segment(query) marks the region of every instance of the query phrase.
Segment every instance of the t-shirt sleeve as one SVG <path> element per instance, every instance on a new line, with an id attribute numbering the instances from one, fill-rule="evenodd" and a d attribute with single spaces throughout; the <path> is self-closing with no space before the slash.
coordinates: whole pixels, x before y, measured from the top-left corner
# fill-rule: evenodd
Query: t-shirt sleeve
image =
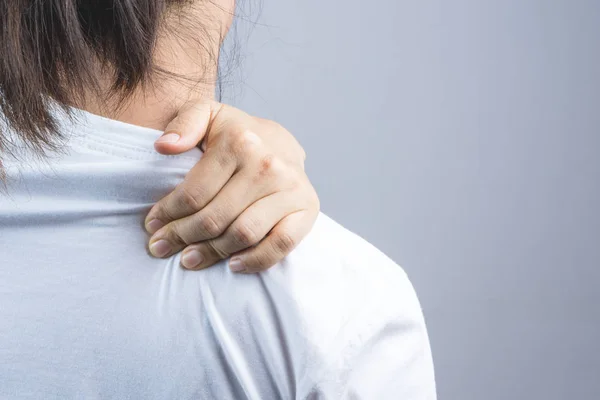
<path id="1" fill-rule="evenodd" d="M 404 279 L 393 279 L 391 285 L 383 284 L 376 301 L 357 313 L 356 317 L 342 329 L 331 354 L 327 355 L 327 362 L 312 373 L 314 383 L 299 398 L 309 400 L 333 399 L 424 400 L 436 400 L 436 393 L 433 363 L 427 331 L 420 305 L 411 283 L 403 272 L 397 267 Z"/>

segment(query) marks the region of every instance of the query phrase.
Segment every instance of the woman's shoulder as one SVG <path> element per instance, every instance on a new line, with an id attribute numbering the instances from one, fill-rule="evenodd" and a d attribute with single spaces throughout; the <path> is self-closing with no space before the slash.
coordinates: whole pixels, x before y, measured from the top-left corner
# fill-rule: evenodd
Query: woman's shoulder
<path id="1" fill-rule="evenodd" d="M 250 365 L 260 365 L 278 376 L 285 370 L 289 375 L 280 379 L 289 383 L 287 389 L 297 394 L 308 393 L 316 388 L 327 391 L 332 398 L 338 397 L 335 391 L 343 386 L 344 376 L 350 377 L 350 371 L 357 368 L 362 357 L 374 357 L 381 349 L 378 342 L 392 343 L 395 351 L 400 353 L 394 358 L 404 363 L 413 351 L 421 351 L 428 342 L 420 306 L 413 288 L 404 271 L 386 255 L 368 242 L 325 215 L 320 214 L 311 232 L 292 253 L 276 266 L 259 274 L 243 275 L 231 273 L 224 263 L 196 274 L 201 283 L 202 304 L 206 307 L 205 316 L 216 329 L 223 324 L 229 338 L 240 338 L 239 347 Z M 265 365 L 255 362 L 266 355 L 270 361 Z M 422 344 L 419 349 L 409 350 L 415 344 Z"/>
<path id="2" fill-rule="evenodd" d="M 315 264 L 321 265 L 326 263 L 330 264 L 329 271 L 339 273 L 360 275 L 366 277 L 372 277 L 376 280 L 384 276 L 393 279 L 405 279 L 406 275 L 402 267 L 363 237 L 348 229 L 324 213 L 320 213 L 312 230 L 306 238 L 288 258 L 284 264 L 297 269 L 302 265 L 309 268 Z"/>
<path id="3" fill-rule="evenodd" d="M 370 243 L 324 214 L 321 214 L 310 234 L 281 264 L 263 275 L 266 285 L 272 293 L 276 294 L 277 300 L 289 319 L 295 319 L 298 330 L 308 352 L 304 381 L 298 385 L 308 388 L 321 379 L 335 379 L 355 368 L 359 358 L 377 348 L 376 342 L 384 339 L 394 343 L 399 354 L 397 359 L 402 360 L 407 351 L 389 335 L 395 331 L 425 348 L 428 340 L 420 304 L 411 282 L 402 268 L 385 254 Z M 335 376 L 326 376 L 333 372 Z"/>
<path id="4" fill-rule="evenodd" d="M 351 318 L 357 315 L 358 310 L 370 308 L 375 304 L 388 301 L 394 297 L 399 300 L 403 295 L 414 296 L 413 288 L 404 270 L 388 256 L 365 239 L 346 228 L 321 212 L 311 232 L 297 248 L 277 266 L 263 274 L 264 280 L 279 288 L 284 288 L 290 298 L 296 302 L 314 306 L 315 313 L 332 314 L 332 318 Z"/>

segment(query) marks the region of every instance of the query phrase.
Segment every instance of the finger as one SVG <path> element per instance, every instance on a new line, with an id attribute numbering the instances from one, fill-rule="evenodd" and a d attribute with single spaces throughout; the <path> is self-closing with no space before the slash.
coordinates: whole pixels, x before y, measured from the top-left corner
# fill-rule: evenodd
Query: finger
<path id="1" fill-rule="evenodd" d="M 259 200 L 242 213 L 225 232 L 224 234 L 214 239 L 188 246 L 183 252 L 181 260 L 183 268 L 199 270 L 206 268 L 233 254 L 258 244 L 273 228 L 276 224 L 288 215 L 301 209 L 302 204 L 298 199 L 297 193 L 290 191 L 285 192 L 279 192 Z"/>
<path id="2" fill-rule="evenodd" d="M 182 106 L 177 115 L 166 127 L 164 133 L 155 143 L 155 148 L 157 152 L 168 155 L 179 154 L 195 147 L 202 141 L 209 129 L 211 122 L 220 109 L 221 104 L 210 100 L 194 100 L 186 103 Z"/>
<path id="3" fill-rule="evenodd" d="M 287 216 L 276 225 L 273 229 L 257 246 L 253 247 L 234 255 L 229 262 L 229 267 L 233 272 L 246 273 L 256 273 L 270 268 L 285 258 L 300 242 L 310 231 L 318 215 L 318 211 L 310 210 L 307 209 L 293 213 Z"/>
<path id="4" fill-rule="evenodd" d="M 152 207 L 145 220 L 145 225 L 148 232 L 152 234 L 170 222 L 193 214 L 205 207 L 219 192 L 238 168 L 248 165 L 254 161 L 257 166 L 259 174 L 265 175 L 273 168 L 274 164 L 279 167 L 282 163 L 275 163 L 272 157 L 265 159 L 265 148 L 257 135 L 248 130 L 241 129 L 219 137 L 209 142 L 207 149 L 200 161 L 190 170 L 181 184 L 172 192 Z M 231 197 L 241 197 L 239 193 L 245 192 L 232 193 Z"/>
<path id="5" fill-rule="evenodd" d="M 154 234 L 150 240 L 150 249 L 152 254 L 158 257 L 165 257 L 181 250 L 189 244 L 219 237 L 244 211 L 254 203 L 285 188 L 277 185 L 279 178 L 281 174 L 276 167 L 270 167 L 267 172 L 259 170 L 256 174 L 256 168 L 250 168 L 234 175 L 225 186 L 209 204 L 200 211 L 194 214 L 171 222 Z M 153 247 L 157 241 L 163 241 L 157 249 Z M 165 241 L 169 244 L 170 251 L 165 253 L 166 246 Z M 272 161 L 270 165 L 274 164 L 280 161 Z"/>
<path id="6" fill-rule="evenodd" d="M 212 149 L 205 153 L 198 163 L 189 171 L 184 180 L 170 193 L 155 204 L 148 213 L 145 220 L 145 227 L 150 234 L 154 234 L 161 228 L 173 221 L 194 214 L 206 206 L 228 182 L 234 174 L 237 167 L 236 163 L 224 153 L 218 149 Z"/>

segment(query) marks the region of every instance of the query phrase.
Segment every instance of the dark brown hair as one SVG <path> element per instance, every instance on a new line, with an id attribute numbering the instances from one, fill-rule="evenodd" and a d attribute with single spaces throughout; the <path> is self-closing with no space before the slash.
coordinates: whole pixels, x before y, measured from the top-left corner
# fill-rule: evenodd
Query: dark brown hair
<path id="1" fill-rule="evenodd" d="M 57 124 L 51 112 L 51 104 L 56 104 L 68 112 L 68 106 L 78 104 L 91 92 L 100 95 L 99 71 L 112 77 L 109 94 L 118 98 L 117 104 L 121 104 L 139 85 L 144 85 L 153 70 L 153 53 L 159 29 L 165 18 L 167 8 L 189 4 L 191 0 L 0 0 L 0 176 L 2 172 L 1 156 L 11 143 L 3 134 L 3 130 L 9 129 L 17 133 L 23 144 L 39 153 L 56 149 L 56 139 L 61 139 Z"/>

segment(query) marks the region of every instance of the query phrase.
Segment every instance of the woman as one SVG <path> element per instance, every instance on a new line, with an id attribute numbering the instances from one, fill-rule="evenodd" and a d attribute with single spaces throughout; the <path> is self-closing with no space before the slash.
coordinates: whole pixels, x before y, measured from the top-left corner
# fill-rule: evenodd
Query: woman
<path id="1" fill-rule="evenodd" d="M 297 399 L 431 399 L 436 397 L 427 332 L 415 292 L 403 271 L 374 247 L 321 214 L 305 239 L 290 253 L 312 223 L 319 206 L 302 170 L 303 154 L 280 147 L 282 127 L 212 101 L 217 52 L 231 21 L 232 2 L 123 0 L 87 2 L 75 0 L 1 1 L 0 6 L 0 104 L 6 127 L 1 131 L 5 195 L 0 198 L 0 398 Z M 221 258 L 228 258 L 229 270 L 223 261 L 201 272 L 178 268 L 202 269 Z M 277 262 L 277 266 L 259 274 L 235 274 L 256 271 Z M 147 253 L 142 223 L 151 234 Z M 201 138 L 204 154 L 194 146 Z"/>

